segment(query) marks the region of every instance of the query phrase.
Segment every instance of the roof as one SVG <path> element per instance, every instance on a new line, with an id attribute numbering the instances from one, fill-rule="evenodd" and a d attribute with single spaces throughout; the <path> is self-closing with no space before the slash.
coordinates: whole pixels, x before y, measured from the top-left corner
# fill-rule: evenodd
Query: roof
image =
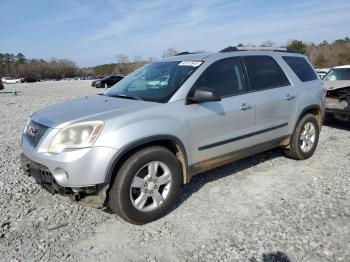
<path id="1" fill-rule="evenodd" d="M 204 61 L 213 56 L 220 56 L 220 57 L 224 56 L 235 55 L 240 56 L 238 55 L 252 54 L 263 55 L 275 53 L 282 53 L 295 56 L 304 56 L 304 55 L 297 53 L 290 49 L 285 48 L 265 47 L 228 47 L 218 52 L 204 52 L 196 53 L 182 52 L 174 56 L 161 59 L 160 61 L 173 61 L 196 60 L 200 60 Z"/>
<path id="2" fill-rule="evenodd" d="M 346 68 L 350 69 L 350 65 L 343 65 L 341 66 L 336 66 L 332 68 L 342 69 L 340 68 Z"/>
<path id="3" fill-rule="evenodd" d="M 170 57 L 164 58 L 160 61 L 176 61 L 193 60 L 205 60 L 205 58 L 210 56 L 216 53 L 202 52 L 204 53 L 193 53 L 182 55 L 178 55 Z"/>

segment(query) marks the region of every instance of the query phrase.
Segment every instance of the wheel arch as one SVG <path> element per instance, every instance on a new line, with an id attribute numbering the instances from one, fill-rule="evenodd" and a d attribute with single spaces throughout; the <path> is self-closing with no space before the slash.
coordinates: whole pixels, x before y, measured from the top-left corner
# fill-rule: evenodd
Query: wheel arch
<path id="1" fill-rule="evenodd" d="M 180 139 L 174 136 L 170 135 L 156 135 L 149 137 L 141 139 L 128 144 L 124 147 L 114 156 L 109 165 L 105 181 L 111 185 L 114 181 L 115 177 L 118 170 L 124 161 L 131 155 L 141 149 L 151 146 L 156 146 L 154 145 L 162 146 L 170 150 L 176 157 L 179 161 L 181 165 L 182 173 L 182 183 L 185 184 L 189 182 L 190 178 L 189 170 L 188 165 L 188 159 L 186 149 L 184 145 Z"/>
<path id="2" fill-rule="evenodd" d="M 280 146 L 284 148 L 290 148 L 290 140 L 292 136 L 295 131 L 297 125 L 303 116 L 309 113 L 310 113 L 315 116 L 319 125 L 320 130 L 323 122 L 323 119 L 322 110 L 319 104 L 314 104 L 306 107 L 298 114 L 291 131 L 291 134 L 284 140 L 283 141 Z"/>
<path id="3" fill-rule="evenodd" d="M 315 104 L 308 106 L 302 110 L 298 117 L 296 122 L 294 126 L 294 131 L 297 124 L 300 120 L 305 114 L 310 113 L 316 117 L 318 123 L 320 128 L 321 128 L 323 121 L 322 110 L 320 106 L 321 105 Z"/>

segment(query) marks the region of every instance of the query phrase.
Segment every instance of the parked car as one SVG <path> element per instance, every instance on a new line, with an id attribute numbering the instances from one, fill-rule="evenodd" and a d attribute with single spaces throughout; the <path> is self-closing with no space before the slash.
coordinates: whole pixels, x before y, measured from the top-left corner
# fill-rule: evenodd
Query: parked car
<path id="1" fill-rule="evenodd" d="M 91 82 L 91 86 L 94 87 L 96 86 L 96 83 L 101 81 L 100 77 L 99 79 L 98 77 L 97 79 Z"/>
<path id="2" fill-rule="evenodd" d="M 325 111 L 325 94 L 322 84 L 305 56 L 291 52 L 286 49 L 263 49 L 268 51 L 263 51 L 231 47 L 216 53 L 207 53 L 179 55 L 148 64 L 132 73 L 101 95 L 81 98 L 44 108 L 33 114 L 26 125 L 22 140 L 22 168 L 39 183 L 54 193 L 73 194 L 84 203 L 99 207 L 107 207 L 127 221 L 136 224 L 144 224 L 157 219 L 166 214 L 178 197 L 181 184 L 188 184 L 194 175 L 241 158 L 276 147 L 282 147 L 287 157 L 299 160 L 309 159 L 314 153 L 317 145 Z"/>
<path id="3" fill-rule="evenodd" d="M 0 90 L 3 90 L 4 88 L 3 83 L 2 85 L 2 80 L 0 78 Z"/>
<path id="4" fill-rule="evenodd" d="M 333 67 L 323 79 L 325 87 L 327 91 L 326 106 L 326 115 L 342 121 L 350 121 L 350 65 L 341 66 Z"/>
<path id="5" fill-rule="evenodd" d="M 39 80 L 35 78 L 31 77 L 26 77 L 21 79 L 21 83 L 28 83 L 39 82 Z"/>
<path id="6" fill-rule="evenodd" d="M 324 76 L 329 72 L 330 68 L 323 68 L 321 69 L 316 69 L 317 74 L 319 78 L 319 79 L 323 79 Z"/>
<path id="7" fill-rule="evenodd" d="M 97 88 L 108 88 L 114 85 L 120 81 L 122 78 L 123 80 L 123 76 L 119 75 L 115 75 L 117 76 L 109 76 L 92 82 L 92 86 L 95 86 Z"/>
<path id="8" fill-rule="evenodd" d="M 2 83 L 7 84 L 13 84 L 22 82 L 19 80 L 21 79 L 16 79 L 11 77 L 4 77 L 0 80 L 2 80 Z"/>

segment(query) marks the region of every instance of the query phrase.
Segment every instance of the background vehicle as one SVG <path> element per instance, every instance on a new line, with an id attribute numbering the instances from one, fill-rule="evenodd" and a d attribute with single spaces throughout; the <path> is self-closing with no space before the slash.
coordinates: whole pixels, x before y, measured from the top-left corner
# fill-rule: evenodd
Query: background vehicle
<path id="1" fill-rule="evenodd" d="M 3 84 L 9 84 L 20 83 L 20 79 L 15 79 L 11 77 L 4 77 L 1 79 Z"/>
<path id="2" fill-rule="evenodd" d="M 21 83 L 26 83 L 39 82 L 39 80 L 35 78 L 31 77 L 26 77 L 21 79 Z"/>
<path id="3" fill-rule="evenodd" d="M 96 83 L 101 81 L 101 80 L 98 76 L 97 79 L 91 82 L 91 86 L 93 87 L 97 84 Z"/>
<path id="4" fill-rule="evenodd" d="M 327 74 L 330 69 L 331 68 L 323 68 L 321 69 L 315 69 L 317 73 L 319 79 L 323 79 L 323 77 Z"/>
<path id="5" fill-rule="evenodd" d="M 26 126 L 22 141 L 22 168 L 52 192 L 73 193 L 100 207 L 107 206 L 125 220 L 137 224 L 144 224 L 159 218 L 168 212 L 179 194 L 181 184 L 189 183 L 192 176 L 232 161 L 276 147 L 282 147 L 287 157 L 299 160 L 309 159 L 315 152 L 324 115 L 325 94 L 320 80 L 305 56 L 282 49 L 268 48 L 256 49 L 229 47 L 218 53 L 207 53 L 179 55 L 148 64 L 132 73 L 101 95 L 82 98 L 51 106 L 34 113 Z"/>
<path id="6" fill-rule="evenodd" d="M 3 90 L 4 88 L 3 83 L 2 85 L 2 80 L 0 78 L 0 90 Z"/>
<path id="7" fill-rule="evenodd" d="M 326 108 L 326 114 L 339 120 L 344 121 L 350 121 L 350 65 L 346 65 L 342 66 L 333 67 L 324 78 L 324 86 L 327 91 Z"/>
<path id="8" fill-rule="evenodd" d="M 92 86 L 95 86 L 97 88 L 108 88 L 114 85 L 120 81 L 120 80 L 124 78 L 123 76 L 117 75 L 115 76 L 109 76 L 92 82 Z"/>

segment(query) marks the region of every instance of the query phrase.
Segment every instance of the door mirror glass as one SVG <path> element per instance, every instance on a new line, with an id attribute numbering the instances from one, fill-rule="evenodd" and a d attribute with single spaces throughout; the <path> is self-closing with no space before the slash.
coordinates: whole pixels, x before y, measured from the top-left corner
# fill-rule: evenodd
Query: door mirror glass
<path id="1" fill-rule="evenodd" d="M 189 96 L 187 100 L 188 100 L 189 103 L 199 103 L 213 101 L 221 101 L 221 99 L 216 93 L 214 89 L 204 87 L 200 87 L 195 90 L 192 96 Z"/>

